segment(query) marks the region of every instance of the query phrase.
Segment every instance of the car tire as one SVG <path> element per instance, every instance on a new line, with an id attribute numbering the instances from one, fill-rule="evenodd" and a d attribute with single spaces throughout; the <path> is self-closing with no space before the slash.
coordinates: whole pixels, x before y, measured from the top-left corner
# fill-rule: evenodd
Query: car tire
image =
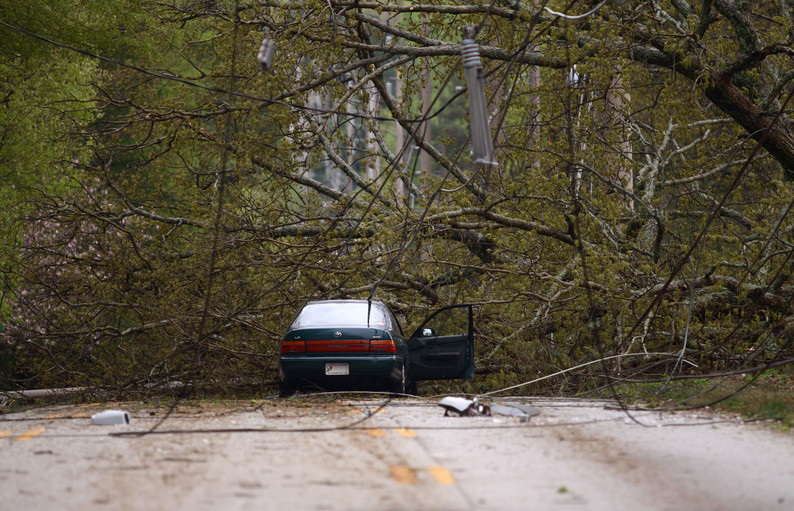
<path id="1" fill-rule="evenodd" d="M 389 392 L 395 397 L 400 397 L 405 395 L 409 393 L 409 389 L 410 385 L 408 378 L 407 369 L 404 363 L 396 379 L 389 380 Z"/>
<path id="2" fill-rule="evenodd" d="M 291 380 L 279 380 L 279 397 L 285 398 L 291 396 L 296 393 L 297 389 L 296 383 Z"/>
<path id="3" fill-rule="evenodd" d="M 418 386 L 416 381 L 412 379 L 409 379 L 407 384 L 406 393 L 413 396 L 419 396 Z"/>

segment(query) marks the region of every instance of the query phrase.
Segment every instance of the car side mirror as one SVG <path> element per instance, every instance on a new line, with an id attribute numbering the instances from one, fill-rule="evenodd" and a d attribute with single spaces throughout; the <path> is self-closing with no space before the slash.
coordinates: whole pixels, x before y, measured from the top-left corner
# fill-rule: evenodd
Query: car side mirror
<path id="1" fill-rule="evenodd" d="M 430 328 L 423 328 L 422 332 L 422 336 L 425 337 L 433 337 L 435 336 L 435 332 Z"/>

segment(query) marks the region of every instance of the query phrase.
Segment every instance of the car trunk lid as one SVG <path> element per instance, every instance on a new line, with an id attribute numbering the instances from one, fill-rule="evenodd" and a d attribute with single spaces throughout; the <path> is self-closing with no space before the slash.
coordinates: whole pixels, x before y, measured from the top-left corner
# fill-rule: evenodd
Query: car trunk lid
<path id="1" fill-rule="evenodd" d="M 330 328 L 309 328 L 290 331 L 282 342 L 281 347 L 281 354 L 302 354 L 322 356 L 333 355 L 343 355 L 350 356 L 376 354 L 391 354 L 396 353 L 396 346 L 388 333 L 384 330 L 368 328 Z"/>

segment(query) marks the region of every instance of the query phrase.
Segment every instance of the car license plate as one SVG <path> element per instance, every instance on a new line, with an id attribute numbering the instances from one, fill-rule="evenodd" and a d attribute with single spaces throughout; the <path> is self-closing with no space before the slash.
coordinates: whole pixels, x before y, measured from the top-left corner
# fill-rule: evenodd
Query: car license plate
<path id="1" fill-rule="evenodd" d="M 326 363 L 325 368 L 325 375 L 349 375 L 349 363 Z"/>

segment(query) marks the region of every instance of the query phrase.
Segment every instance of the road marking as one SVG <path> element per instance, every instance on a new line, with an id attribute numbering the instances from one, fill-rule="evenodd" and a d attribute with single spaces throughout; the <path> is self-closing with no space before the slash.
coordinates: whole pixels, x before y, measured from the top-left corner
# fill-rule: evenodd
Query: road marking
<path id="1" fill-rule="evenodd" d="M 36 429 L 34 430 L 29 430 L 14 438 L 14 440 L 19 441 L 27 441 L 39 435 L 45 431 L 44 429 Z"/>
<path id="2" fill-rule="evenodd" d="M 381 429 L 369 429 L 368 431 L 367 429 L 367 434 L 372 437 L 378 438 L 387 436 L 386 435 L 386 433 Z"/>
<path id="3" fill-rule="evenodd" d="M 397 428 L 396 431 L 400 436 L 407 438 L 415 438 L 418 436 L 417 435 L 412 429 L 408 428 Z"/>
<path id="4" fill-rule="evenodd" d="M 13 435 L 14 431 L 12 430 L 2 430 L 4 431 L 0 431 L 0 439 L 5 438 L 9 436 Z"/>
<path id="5" fill-rule="evenodd" d="M 444 467 L 440 466 L 429 466 L 428 470 L 437 482 L 440 484 L 450 485 L 456 482 L 450 471 Z"/>
<path id="6" fill-rule="evenodd" d="M 390 467 L 390 471 L 392 476 L 398 483 L 405 484 L 413 484 L 417 482 L 417 477 L 415 471 L 409 467 L 402 465 L 398 465 Z"/>
<path id="7" fill-rule="evenodd" d="M 61 414 L 59 413 L 55 414 L 53 414 L 43 417 L 46 419 L 51 419 L 60 418 L 61 416 Z"/>

